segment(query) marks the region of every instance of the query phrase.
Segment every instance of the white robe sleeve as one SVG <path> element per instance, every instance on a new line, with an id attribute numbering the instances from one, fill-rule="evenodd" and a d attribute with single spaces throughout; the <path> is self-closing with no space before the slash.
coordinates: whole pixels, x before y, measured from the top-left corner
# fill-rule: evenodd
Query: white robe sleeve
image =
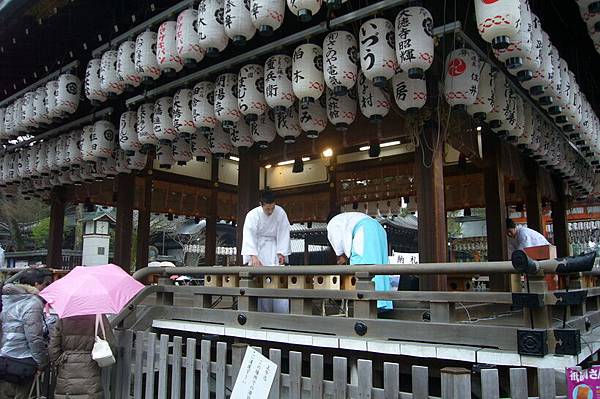
<path id="1" fill-rule="evenodd" d="M 241 254 L 246 257 L 251 255 L 258 256 L 258 218 L 256 212 L 250 211 L 246 216 L 243 227 L 243 234 L 242 247 Z"/>
<path id="2" fill-rule="evenodd" d="M 291 252 L 290 229 L 291 231 L 290 223 L 286 213 L 282 208 L 281 210 L 281 214 L 279 218 L 279 222 L 277 228 L 277 253 L 286 256 L 290 256 Z"/>
<path id="3" fill-rule="evenodd" d="M 345 232 L 343 228 L 342 223 L 340 223 L 340 218 L 336 216 L 327 224 L 328 239 L 337 257 L 345 254 L 344 245 L 344 236 Z"/>

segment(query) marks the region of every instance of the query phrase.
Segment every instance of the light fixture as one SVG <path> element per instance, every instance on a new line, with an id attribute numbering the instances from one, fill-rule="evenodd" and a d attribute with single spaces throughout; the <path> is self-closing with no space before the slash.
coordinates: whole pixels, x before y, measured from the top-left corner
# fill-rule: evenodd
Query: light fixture
<path id="1" fill-rule="evenodd" d="M 373 140 L 370 145 L 368 152 L 369 153 L 369 157 L 374 158 L 376 158 L 380 156 L 381 152 L 381 145 L 378 140 Z"/>
<path id="2" fill-rule="evenodd" d="M 324 157 L 328 158 L 333 156 L 333 150 L 330 148 L 326 148 L 322 153 L 323 157 Z"/>
<path id="3" fill-rule="evenodd" d="M 463 216 L 465 217 L 469 217 L 472 216 L 471 208 L 467 208 L 469 207 L 465 208 L 464 208 L 463 212 Z"/>
<path id="4" fill-rule="evenodd" d="M 264 166 L 265 169 L 269 169 L 273 166 L 270 164 L 268 164 Z"/>
<path id="5" fill-rule="evenodd" d="M 174 217 L 174 215 L 170 213 L 168 214 L 167 215 L 167 220 L 169 221 L 173 221 Z"/>
<path id="6" fill-rule="evenodd" d="M 293 163 L 293 166 L 292 173 L 302 173 L 304 170 L 304 159 L 306 158 L 296 158 Z"/>
<path id="7" fill-rule="evenodd" d="M 477 126 L 476 130 L 479 132 L 481 132 L 482 128 L 481 126 Z"/>
<path id="8" fill-rule="evenodd" d="M 278 163 L 277 162 L 277 166 L 282 166 L 289 165 L 294 163 L 294 160 L 285 160 L 287 161 L 282 161 Z"/>
<path id="9" fill-rule="evenodd" d="M 229 159 L 236 162 L 239 162 L 240 158 L 239 160 L 239 157 L 231 155 L 230 154 Z"/>
<path id="10" fill-rule="evenodd" d="M 379 147 L 382 148 L 394 146 L 399 145 L 402 143 L 398 140 L 394 141 L 392 141 L 379 144 Z M 364 146 L 359 148 L 359 151 L 368 151 L 370 150 L 370 146 Z"/>

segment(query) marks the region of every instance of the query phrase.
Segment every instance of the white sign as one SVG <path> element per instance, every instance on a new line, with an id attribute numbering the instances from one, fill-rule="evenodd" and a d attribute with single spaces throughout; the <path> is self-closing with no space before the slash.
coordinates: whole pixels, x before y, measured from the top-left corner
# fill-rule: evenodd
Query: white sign
<path id="1" fill-rule="evenodd" d="M 231 395 L 231 399 L 267 399 L 277 371 L 277 365 L 249 346 L 246 351 L 238 376 Z"/>

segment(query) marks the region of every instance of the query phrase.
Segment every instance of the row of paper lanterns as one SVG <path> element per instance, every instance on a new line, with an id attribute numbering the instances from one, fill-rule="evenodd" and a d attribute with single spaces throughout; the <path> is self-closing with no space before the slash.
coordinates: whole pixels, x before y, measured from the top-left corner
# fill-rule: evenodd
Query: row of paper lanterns
<path id="1" fill-rule="evenodd" d="M 70 73 L 60 74 L 57 80 L 52 80 L 34 90 L 28 92 L 7 106 L 0 108 L 0 140 L 8 140 L 46 128 L 56 121 L 64 119 L 77 111 L 80 99 L 81 83 L 78 77 Z"/>
<path id="2" fill-rule="evenodd" d="M 248 2 L 221 1 L 201 1 L 198 10 L 190 9 L 184 10 L 175 21 L 165 21 L 156 32 L 148 30 L 140 34 L 136 39 L 124 42 L 118 48 L 106 51 L 100 59 L 92 59 L 86 68 L 85 89 L 86 98 L 94 102 L 103 102 L 110 96 L 119 95 L 128 88 L 137 87 L 143 82 L 157 79 L 164 73 L 178 72 L 187 64 L 200 62 L 206 54 L 215 55 L 224 50 L 230 39 L 238 42 L 251 39 L 256 29 L 267 30 L 266 26 L 276 30 L 282 23 L 281 8 L 285 6 L 283 1 L 256 1 L 247 8 Z M 299 98 L 314 98 L 323 93 L 325 85 L 340 94 L 352 88 L 357 81 L 359 64 L 367 78 L 373 81 L 376 86 L 385 86 L 399 68 L 413 77 L 424 78 L 424 72 L 433 64 L 434 48 L 432 29 L 433 21 L 428 9 L 420 7 L 409 7 L 400 11 L 394 23 L 384 18 L 378 18 L 365 22 L 360 29 L 358 41 L 352 34 L 345 31 L 332 32 L 325 39 L 322 47 L 308 44 L 295 51 L 294 62 L 298 66 L 294 70 L 295 87 L 303 87 L 305 94 L 298 93 Z M 306 8 L 310 4 L 320 7 L 321 2 L 312 0 L 303 2 L 296 0 L 287 3 Z M 325 77 L 313 82 L 308 75 L 317 67 Z M 289 68 L 287 61 L 278 68 Z"/>
<path id="3" fill-rule="evenodd" d="M 586 25 L 588 33 L 594 44 L 596 50 L 600 55 L 600 1 L 596 0 L 575 0 L 579 7 L 580 14 Z"/>

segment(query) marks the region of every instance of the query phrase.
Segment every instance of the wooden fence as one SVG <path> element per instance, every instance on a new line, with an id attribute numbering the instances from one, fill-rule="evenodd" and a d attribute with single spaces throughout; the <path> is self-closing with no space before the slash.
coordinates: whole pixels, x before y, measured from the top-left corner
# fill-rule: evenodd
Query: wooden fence
<path id="1" fill-rule="evenodd" d="M 443 368 L 439 379 L 430 378 L 429 368 L 421 366 L 413 366 L 407 369 L 405 364 L 386 362 L 375 364 L 370 360 L 350 359 L 335 356 L 327 358 L 321 354 L 311 354 L 309 359 L 303 357 L 302 352 L 271 349 L 264 355 L 278 365 L 277 374 L 268 399 L 289 398 L 294 399 L 307 398 L 316 399 L 321 398 L 426 399 L 430 398 L 455 399 L 481 398 L 544 399 L 567 398 L 557 395 L 556 375 L 554 369 L 537 369 L 537 375 L 529 376 L 537 379 L 538 391 L 532 396 L 528 389 L 528 376 L 525 368 L 517 368 L 509 370 L 509 386 L 504 394 L 501 390 L 498 369 L 485 369 L 476 375 L 464 368 Z M 118 332 L 119 345 L 116 365 L 105 373 L 104 379 L 106 399 L 151 399 L 206 399 L 211 398 L 224 399 L 230 397 L 247 345 L 194 339 L 144 332 L 127 331 Z M 402 367 L 410 372 L 410 377 L 400 373 Z M 253 347 L 262 353 L 262 348 Z"/>

